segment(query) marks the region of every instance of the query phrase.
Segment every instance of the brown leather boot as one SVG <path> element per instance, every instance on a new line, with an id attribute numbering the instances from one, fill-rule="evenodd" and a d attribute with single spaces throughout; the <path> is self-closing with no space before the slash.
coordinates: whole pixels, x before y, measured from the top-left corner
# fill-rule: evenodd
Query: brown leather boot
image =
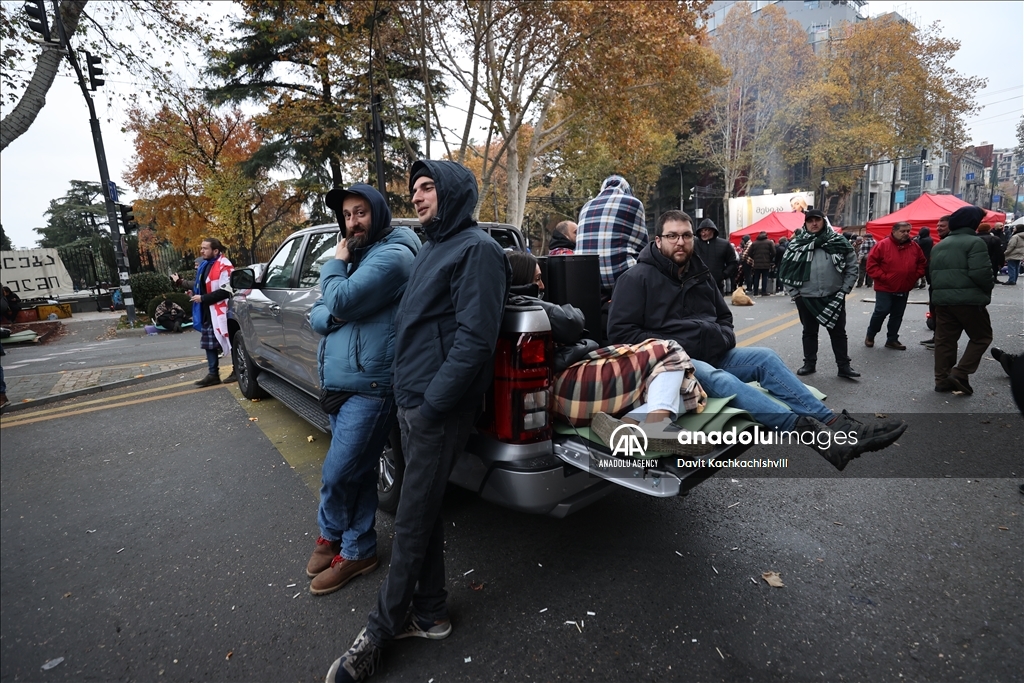
<path id="1" fill-rule="evenodd" d="M 323 595 L 331 593 L 341 588 L 357 576 L 368 574 L 377 568 L 379 563 L 376 556 L 360 560 L 348 560 L 337 554 L 333 560 L 329 568 L 316 576 L 311 583 L 310 592 L 315 595 Z"/>
<path id="2" fill-rule="evenodd" d="M 340 552 L 341 546 L 341 541 L 329 541 L 321 536 L 318 536 L 314 550 L 307 564 L 306 572 L 308 577 L 313 578 L 330 567 L 333 560 Z"/>

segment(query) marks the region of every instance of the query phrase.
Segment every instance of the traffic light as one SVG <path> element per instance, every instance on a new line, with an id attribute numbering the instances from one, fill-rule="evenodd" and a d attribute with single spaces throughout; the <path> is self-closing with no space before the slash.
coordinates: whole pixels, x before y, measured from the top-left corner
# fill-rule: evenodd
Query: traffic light
<path id="1" fill-rule="evenodd" d="M 104 75 L 103 69 L 101 63 L 101 57 L 92 55 L 87 50 L 85 54 L 88 73 L 90 90 L 94 91 L 105 83 L 105 79 L 99 78 Z"/>
<path id="2" fill-rule="evenodd" d="M 132 205 L 122 205 L 119 206 L 121 217 L 122 226 L 126 234 L 137 231 L 139 227 L 135 219 Z"/>
<path id="3" fill-rule="evenodd" d="M 51 42 L 50 30 L 46 15 L 44 0 L 30 0 L 23 6 L 26 13 L 29 17 L 28 26 L 31 30 L 42 35 L 44 42 Z"/>

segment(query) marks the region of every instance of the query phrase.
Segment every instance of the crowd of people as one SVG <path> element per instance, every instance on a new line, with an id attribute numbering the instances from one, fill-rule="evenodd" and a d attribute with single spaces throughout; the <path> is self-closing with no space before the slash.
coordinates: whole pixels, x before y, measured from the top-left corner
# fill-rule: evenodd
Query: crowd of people
<path id="1" fill-rule="evenodd" d="M 797 376 L 817 372 L 819 330 L 826 327 L 840 377 L 856 379 L 848 351 L 845 300 L 861 279 L 875 290 L 875 308 L 864 339 L 869 348 L 887 320 L 885 348 L 904 350 L 899 331 L 909 292 L 927 281 L 935 317 L 935 390 L 972 394 L 970 380 L 993 336 L 986 306 L 1004 258 L 1014 286 L 1024 254 L 1024 227 L 1002 242 L 1002 225 L 985 231 L 980 208 L 966 207 L 939 222 L 935 243 L 925 229 L 911 240 L 912 225 L 898 222 L 884 240 L 837 234 L 820 211 L 801 205 L 805 225 L 788 240 L 773 241 L 764 233 L 734 249 L 709 218 L 697 225 L 681 210 L 662 213 L 649 237 L 643 205 L 622 176 L 610 176 L 574 221 L 555 226 L 548 255 L 597 255 L 607 342 L 594 342 L 579 308 L 545 301 L 541 268 L 531 253 L 506 252 L 476 225 L 477 181 L 469 169 L 455 162 L 420 160 L 410 168 L 409 193 L 426 241 L 406 227 L 393 225 L 385 197 L 366 183 L 333 190 L 324 198 L 342 227 L 333 258 L 320 269 L 321 295 L 309 313 L 310 326 L 321 336 L 319 353 L 320 405 L 330 418 L 332 437 L 322 469 L 317 537 L 306 565 L 312 595 L 328 595 L 378 568 L 376 469 L 384 443 L 397 425 L 405 474 L 395 519 L 390 564 L 364 628 L 328 670 L 327 681 L 360 681 L 372 675 L 387 644 L 406 638 L 444 639 L 453 632 L 448 610 L 441 505 L 448 479 L 481 411 L 508 297 L 524 295 L 547 312 L 556 346 L 551 404 L 572 424 L 588 423 L 603 437 L 625 423 L 646 423 L 655 450 L 677 451 L 675 420 L 683 413 L 702 410 L 709 397 L 725 397 L 766 427 L 812 435 L 806 443 L 840 472 L 856 457 L 891 446 L 908 428 L 901 420 L 884 418 L 865 424 L 824 404 Z M 794 300 L 802 327 L 803 365 L 793 373 L 773 349 L 737 346 L 732 313 L 723 295 L 744 281 L 754 296 L 784 293 Z M 173 278 L 177 287 L 188 291 L 209 367 L 202 388 L 236 379 L 220 379 L 218 357 L 232 353 L 225 320 L 231 264 L 217 238 L 207 238 L 194 282 Z M 187 316 L 168 297 L 158 315 L 175 331 Z M 992 349 L 1007 372 L 1024 370 L 1016 355 Z M 956 344 L 963 331 L 971 341 L 958 361 Z M 852 442 L 833 438 L 839 432 L 858 435 Z M 16 314 L 5 296 L 3 316 Z"/>

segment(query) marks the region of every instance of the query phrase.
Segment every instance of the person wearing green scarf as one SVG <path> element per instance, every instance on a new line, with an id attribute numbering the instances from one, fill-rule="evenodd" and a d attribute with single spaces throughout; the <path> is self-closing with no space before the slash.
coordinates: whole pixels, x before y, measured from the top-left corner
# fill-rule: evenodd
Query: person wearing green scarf
<path id="1" fill-rule="evenodd" d="M 819 327 L 824 326 L 828 330 L 840 377 L 853 379 L 861 375 L 851 367 L 846 329 L 845 297 L 853 289 L 858 273 L 857 260 L 852 245 L 843 237 L 831 229 L 826 229 L 825 218 L 821 211 L 811 209 L 805 213 L 804 230 L 794 234 L 780 265 L 779 279 L 789 295 L 795 298 L 803 331 L 802 336 L 804 363 L 797 371 L 797 375 L 807 375 L 816 372 Z"/>

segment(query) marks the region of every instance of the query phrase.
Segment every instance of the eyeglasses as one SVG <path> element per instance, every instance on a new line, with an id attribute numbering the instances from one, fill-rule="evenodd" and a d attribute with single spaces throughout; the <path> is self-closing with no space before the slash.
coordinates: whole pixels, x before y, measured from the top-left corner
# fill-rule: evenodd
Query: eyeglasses
<path id="1" fill-rule="evenodd" d="M 694 232 L 688 232 L 686 233 L 670 233 L 664 234 L 659 237 L 670 242 L 678 242 L 679 240 L 692 241 L 694 238 Z"/>

